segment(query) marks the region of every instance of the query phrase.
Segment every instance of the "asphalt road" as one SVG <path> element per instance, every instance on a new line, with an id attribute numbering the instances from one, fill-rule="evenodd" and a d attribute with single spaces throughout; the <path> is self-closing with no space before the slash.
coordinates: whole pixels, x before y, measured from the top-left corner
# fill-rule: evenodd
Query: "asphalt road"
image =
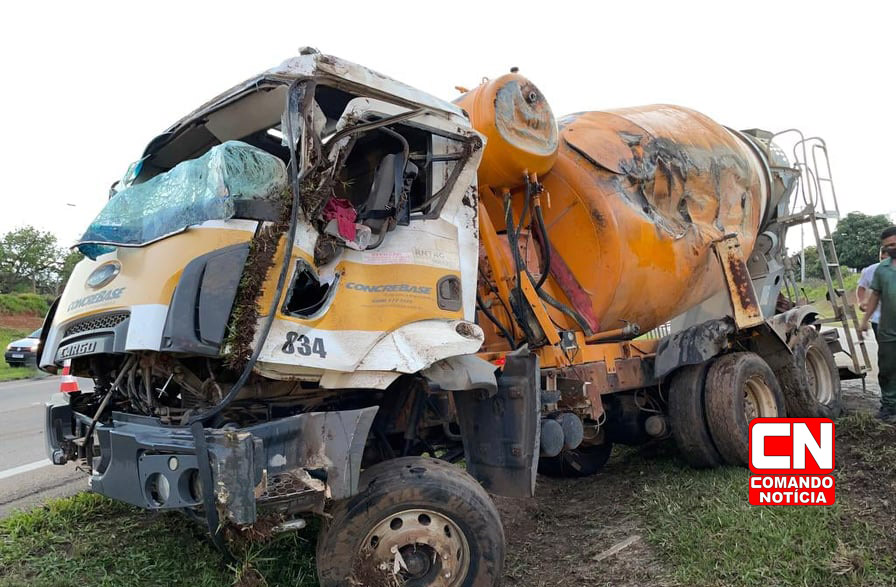
<path id="1" fill-rule="evenodd" d="M 869 356 L 870 366 L 874 374 L 876 382 L 877 364 L 877 360 L 878 346 L 871 330 L 864 334 L 865 345 Z M 846 341 L 844 331 L 842 327 L 837 327 L 841 343 L 841 347 L 848 352 L 848 344 Z M 837 364 L 848 364 L 850 361 L 849 357 L 844 357 L 841 355 L 837 357 Z M 853 339 L 855 344 L 859 344 L 857 338 L 854 332 Z"/>
<path id="2" fill-rule="evenodd" d="M 60 377 L 47 377 L 40 379 L 0 383 L 0 518 L 18 509 L 27 509 L 50 498 L 71 495 L 86 488 L 86 475 L 75 470 L 75 464 L 52 466 L 46 456 L 44 434 L 44 405 L 59 389 Z M 81 385 L 93 384 L 89 379 L 80 379 Z"/>

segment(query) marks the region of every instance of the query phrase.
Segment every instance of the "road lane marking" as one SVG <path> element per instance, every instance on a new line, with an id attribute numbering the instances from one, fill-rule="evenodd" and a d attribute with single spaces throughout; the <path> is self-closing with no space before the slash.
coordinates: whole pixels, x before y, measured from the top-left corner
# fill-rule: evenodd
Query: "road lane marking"
<path id="1" fill-rule="evenodd" d="M 28 388 L 38 386 L 48 386 L 46 387 L 59 386 L 58 378 L 49 379 L 31 380 L 4 382 L 0 385 L 0 390 L 7 390 Z"/>
<path id="2" fill-rule="evenodd" d="M 61 381 L 61 376 L 49 376 L 37 379 L 17 380 L 0 383 L 0 389 L 27 387 L 37 385 L 59 384 Z M 82 383 L 87 389 L 91 389 L 87 385 L 92 385 L 92 380 L 88 378 L 75 377 L 80 386 Z"/>
<path id="3" fill-rule="evenodd" d="M 46 466 L 50 466 L 53 464 L 46 458 L 41 460 L 9 469 L 0 472 L 0 480 L 4 479 L 35 470 Z"/>

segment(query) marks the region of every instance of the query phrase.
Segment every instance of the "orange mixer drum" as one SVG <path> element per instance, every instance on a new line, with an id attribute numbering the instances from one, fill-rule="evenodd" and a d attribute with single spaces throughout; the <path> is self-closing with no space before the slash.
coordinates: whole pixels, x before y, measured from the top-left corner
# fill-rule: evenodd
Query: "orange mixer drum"
<path id="1" fill-rule="evenodd" d="M 620 328 L 625 320 L 639 324 L 642 330 L 653 328 L 712 296 L 724 286 L 721 268 L 710 244 L 727 234 L 737 233 L 745 257 L 752 251 L 769 197 L 764 162 L 745 139 L 698 113 L 681 107 L 659 105 L 569 116 L 561 121 L 561 146 L 558 160 L 543 181 L 551 196 L 551 207 L 544 210 L 546 227 L 553 246 L 568 265 L 572 274 L 591 299 L 593 312 L 603 330 Z"/>
<path id="2" fill-rule="evenodd" d="M 637 323 L 643 331 L 655 327 L 712 296 L 724 286 L 722 272 L 711 245 L 726 234 L 737 233 L 745 258 L 753 249 L 770 195 L 766 162 L 748 138 L 684 107 L 661 105 L 574 114 L 560 120 L 558 133 L 554 136 L 550 109 L 540 92 L 523 77 L 512 74 L 487 83 L 457 100 L 470 113 L 474 127 L 488 139 L 479 174 L 483 202 L 498 231 L 504 229 L 501 188 L 512 188 L 517 219 L 523 200 L 520 187 L 522 169 L 537 173 L 550 197 L 541 197 L 545 223 L 553 250 L 550 277 L 544 285 L 548 293 L 579 311 L 599 331 L 618 329 L 628 322 Z M 566 315 L 549 307 L 552 318 L 565 328 L 577 328 Z M 537 244 L 524 255 L 531 270 L 538 270 Z M 503 111 L 512 102 L 520 110 L 513 113 Z"/>

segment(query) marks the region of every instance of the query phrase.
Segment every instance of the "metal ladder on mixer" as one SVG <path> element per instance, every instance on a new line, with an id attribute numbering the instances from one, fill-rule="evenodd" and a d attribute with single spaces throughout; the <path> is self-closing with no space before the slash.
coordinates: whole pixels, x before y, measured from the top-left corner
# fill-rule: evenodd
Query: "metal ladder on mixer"
<path id="1" fill-rule="evenodd" d="M 834 317 L 817 320 L 821 324 L 836 324 L 842 327 L 852 362 L 850 372 L 854 378 L 863 378 L 870 369 L 870 361 L 865 341 L 859 333 L 859 321 L 856 306 L 849 303 L 830 225 L 831 221 L 839 219 L 840 214 L 825 141 L 818 137 L 805 137 L 796 128 L 776 133 L 775 137 L 794 132 L 799 137 L 793 147 L 794 165 L 800 173 L 788 215 L 779 218 L 778 222 L 788 227 L 809 223 L 812 230 Z"/>

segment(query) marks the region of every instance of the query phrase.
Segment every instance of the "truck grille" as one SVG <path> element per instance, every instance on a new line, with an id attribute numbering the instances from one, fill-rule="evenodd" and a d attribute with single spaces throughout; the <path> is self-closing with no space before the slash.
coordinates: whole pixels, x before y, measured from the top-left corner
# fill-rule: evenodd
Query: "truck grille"
<path id="1" fill-rule="evenodd" d="M 116 313 L 93 317 L 77 322 L 71 325 L 66 329 L 64 337 L 68 337 L 80 333 L 96 330 L 113 328 L 121 323 L 129 317 L 129 313 Z"/>

